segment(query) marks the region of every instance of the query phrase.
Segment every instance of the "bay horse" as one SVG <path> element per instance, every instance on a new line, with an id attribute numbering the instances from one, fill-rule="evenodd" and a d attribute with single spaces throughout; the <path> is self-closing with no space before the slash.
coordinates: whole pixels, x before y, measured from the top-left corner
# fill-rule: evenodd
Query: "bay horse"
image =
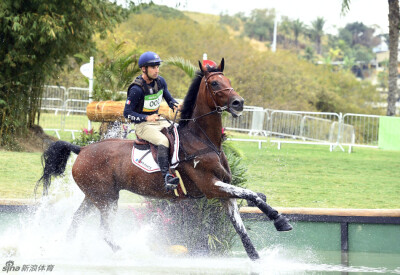
<path id="1" fill-rule="evenodd" d="M 236 199 L 245 199 L 251 202 L 273 221 L 277 231 L 288 231 L 292 229 L 288 219 L 271 207 L 255 192 L 239 187 L 230 184 L 232 178 L 227 159 L 222 149 L 222 112 L 227 111 L 234 117 L 238 117 L 243 111 L 244 101 L 231 86 L 230 80 L 223 74 L 224 66 L 224 58 L 217 67 L 205 67 L 199 62 L 200 71 L 194 77 L 183 103 L 178 129 L 180 140 L 180 162 L 176 169 L 181 176 L 187 191 L 187 198 L 197 198 L 205 196 L 209 199 L 216 198 L 220 199 L 232 224 L 237 232 L 250 259 L 254 260 L 260 258 L 247 233 L 238 210 Z M 72 174 L 75 182 L 83 192 L 85 196 L 83 201 L 75 213 L 69 231 L 69 236 L 74 236 L 77 226 L 89 210 L 95 207 L 100 211 L 101 223 L 105 241 L 115 250 L 119 249 L 111 237 L 109 220 L 111 212 L 116 211 L 120 190 L 127 190 L 143 196 L 166 199 L 176 199 L 174 192 L 165 190 L 161 173 L 147 173 L 131 163 L 131 152 L 134 141 L 121 139 L 107 139 L 102 141 L 82 147 L 63 141 L 58 141 L 52 144 L 43 154 L 42 160 L 44 168 L 42 177 L 37 181 L 43 183 L 43 194 L 46 195 L 51 182 L 51 176 L 61 176 L 65 169 L 67 160 L 72 152 L 78 155 L 73 165 Z"/>

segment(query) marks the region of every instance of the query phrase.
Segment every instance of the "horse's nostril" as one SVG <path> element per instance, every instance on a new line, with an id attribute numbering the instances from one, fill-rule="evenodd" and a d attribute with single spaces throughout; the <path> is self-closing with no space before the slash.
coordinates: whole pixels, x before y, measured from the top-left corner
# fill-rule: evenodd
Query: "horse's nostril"
<path id="1" fill-rule="evenodd" d="M 231 106 L 232 107 L 236 109 L 239 109 L 243 107 L 244 100 L 242 100 L 236 99 L 232 101 Z"/>

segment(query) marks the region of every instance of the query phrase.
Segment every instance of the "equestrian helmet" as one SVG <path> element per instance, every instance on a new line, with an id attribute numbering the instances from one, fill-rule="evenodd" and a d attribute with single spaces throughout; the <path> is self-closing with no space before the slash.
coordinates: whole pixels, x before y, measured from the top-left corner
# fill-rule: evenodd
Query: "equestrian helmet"
<path id="1" fill-rule="evenodd" d="M 156 66 L 160 65 L 162 61 L 159 56 L 159 55 L 153 52 L 152 52 L 149 51 L 142 54 L 139 59 L 139 66 L 140 68 L 146 66 Z"/>

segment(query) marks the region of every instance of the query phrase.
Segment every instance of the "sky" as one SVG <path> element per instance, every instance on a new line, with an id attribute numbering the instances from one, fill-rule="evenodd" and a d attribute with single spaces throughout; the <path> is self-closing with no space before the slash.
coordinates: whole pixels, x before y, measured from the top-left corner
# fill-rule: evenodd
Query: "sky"
<path id="1" fill-rule="evenodd" d="M 279 17 L 286 16 L 293 20 L 298 19 L 308 25 L 318 17 L 322 17 L 326 20 L 324 32 L 333 34 L 337 34 L 337 27 L 345 27 L 346 23 L 361 22 L 368 26 L 377 25 L 375 34 L 388 33 L 388 0 L 351 0 L 350 5 L 350 11 L 344 16 L 341 15 L 341 8 L 342 0 L 244 0 L 240 1 L 236 0 L 153 0 L 154 4 L 165 5 L 185 11 L 192 11 L 217 15 L 221 13 L 233 15 L 239 12 L 244 12 L 248 16 L 253 9 L 275 9 Z M 180 6 L 176 7 L 179 2 Z"/>

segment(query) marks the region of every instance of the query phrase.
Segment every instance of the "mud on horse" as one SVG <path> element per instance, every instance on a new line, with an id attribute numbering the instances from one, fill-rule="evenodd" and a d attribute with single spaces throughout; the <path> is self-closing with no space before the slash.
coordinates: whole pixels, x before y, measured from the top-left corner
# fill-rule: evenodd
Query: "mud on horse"
<path id="1" fill-rule="evenodd" d="M 224 58 L 217 67 L 205 67 L 199 62 L 200 70 L 194 78 L 183 103 L 181 118 L 178 128 L 180 139 L 180 162 L 177 169 L 186 187 L 188 198 L 195 198 L 205 196 L 209 199 L 216 198 L 220 199 L 236 231 L 239 235 L 249 257 L 254 260 L 260 258 L 247 233 L 239 212 L 236 199 L 245 199 L 251 202 L 273 221 L 277 231 L 288 231 L 292 229 L 287 218 L 280 214 L 266 203 L 258 194 L 250 190 L 234 186 L 230 184 L 232 178 L 227 159 L 222 149 L 222 112 L 227 111 L 234 117 L 240 116 L 243 109 L 244 101 L 231 86 L 229 79 L 223 74 L 224 64 Z M 117 209 L 117 205 L 120 190 L 127 190 L 143 196 L 167 199 L 176 199 L 174 193 L 164 189 L 162 176 L 160 172 L 149 174 L 132 164 L 130 156 L 133 144 L 133 140 L 108 139 L 83 147 L 76 146 L 64 141 L 56 141 L 43 153 L 44 167 L 43 175 L 38 182 L 43 182 L 43 193 L 47 194 L 51 181 L 51 176 L 59 176 L 64 172 L 67 160 L 71 152 L 78 154 L 72 169 L 73 178 L 85 195 L 83 202 L 75 213 L 69 231 L 69 236 L 74 236 L 77 227 L 86 214 L 93 208 L 100 210 L 101 218 L 101 227 L 104 233 L 104 238 L 114 251 L 120 248 L 113 241 L 110 231 L 110 214 Z"/>

